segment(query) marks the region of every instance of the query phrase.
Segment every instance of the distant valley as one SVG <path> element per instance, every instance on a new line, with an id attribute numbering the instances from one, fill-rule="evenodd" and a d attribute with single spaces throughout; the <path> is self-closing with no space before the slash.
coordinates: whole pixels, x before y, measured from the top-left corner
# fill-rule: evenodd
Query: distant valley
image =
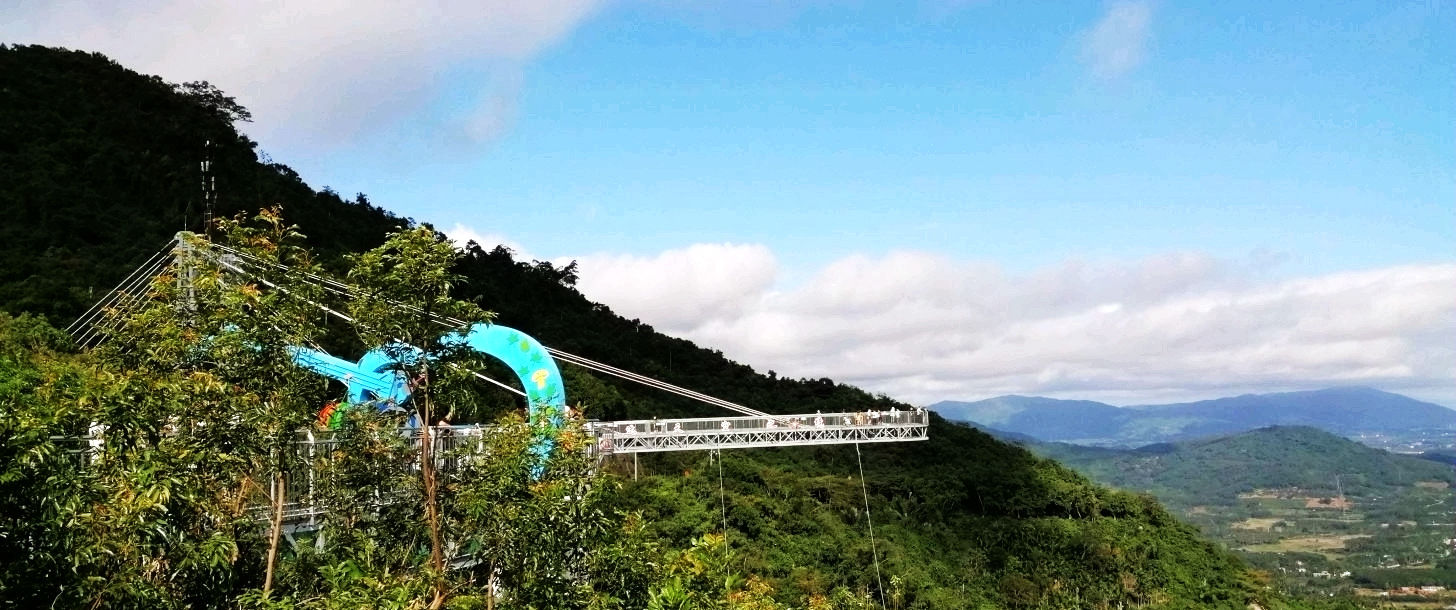
<path id="1" fill-rule="evenodd" d="M 1370 388 L 1332 388 L 1323 390 L 1239 396 L 1187 403 L 1120 407 L 1093 401 L 1056 399 L 1030 396 L 1004 396 L 972 402 L 942 401 L 929 407 L 949 420 L 967 422 L 1012 435 L 1024 435 L 1038 440 L 1102 446 L 1131 447 L 1233 434 L 1270 426 L 1309 426 L 1347 437 L 1359 437 L 1368 444 L 1395 449 L 1394 443 L 1410 438 L 1441 438 L 1456 441 L 1456 411 L 1434 404 Z M 1407 453 L 1440 448 L 1446 445 L 1438 441 L 1428 447 L 1416 443 L 1404 448 Z"/>
<path id="2" fill-rule="evenodd" d="M 1456 585 L 1456 568 L 1452 567 L 1451 527 L 1456 517 L 1453 495 L 1456 473 L 1449 462 L 1381 451 L 1312 427 L 1279 425 L 1215 438 L 1155 444 L 1129 449 L 1042 442 L 1011 432 L 1002 437 L 1076 470 L 1099 483 L 1152 494 L 1182 518 L 1244 556 L 1245 560 L 1279 576 L 1288 590 L 1327 593 L 1362 587 L 1385 588 L 1416 584 Z"/>
<path id="3" fill-rule="evenodd" d="M 1456 586 L 1456 569 L 1451 532 L 1456 513 L 1453 491 L 1456 480 L 1456 410 L 1371 388 L 1335 388 L 1313 391 L 1239 396 L 1190 403 L 1120 407 L 1098 402 L 1009 395 L 975 402 L 941 402 L 929 407 L 940 414 L 1057 461 L 1102 484 L 1153 495 L 1188 522 L 1278 579 L 1285 590 L 1316 596 L 1418 585 Z"/>

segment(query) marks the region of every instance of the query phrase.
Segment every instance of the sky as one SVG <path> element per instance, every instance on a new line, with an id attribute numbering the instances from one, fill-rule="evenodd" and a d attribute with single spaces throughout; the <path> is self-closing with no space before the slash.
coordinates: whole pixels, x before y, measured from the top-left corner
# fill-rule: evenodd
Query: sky
<path id="1" fill-rule="evenodd" d="M 133 69 L 175 81 L 209 80 L 254 112 L 245 129 L 273 159 L 290 165 L 314 186 L 367 194 L 374 203 L 484 245 L 505 244 L 526 257 L 580 264 L 580 290 L 621 314 L 785 377 L 829 377 L 916 403 L 1017 393 L 1136 404 L 1343 385 L 1365 385 L 1456 405 L 1456 1 L 1306 3 L 1133 0 L 1043 3 L 961 0 L 894 2 L 723 0 L 352 1 L 195 3 L 177 0 L 13 0 L 0 7 L 0 40 L 100 51 Z"/>

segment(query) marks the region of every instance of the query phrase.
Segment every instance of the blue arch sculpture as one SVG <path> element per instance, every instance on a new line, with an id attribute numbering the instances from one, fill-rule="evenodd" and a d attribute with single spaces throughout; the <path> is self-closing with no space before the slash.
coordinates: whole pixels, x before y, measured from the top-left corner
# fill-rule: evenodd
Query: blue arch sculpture
<path id="1" fill-rule="evenodd" d="M 465 334 L 453 333 L 443 340 L 448 344 L 464 345 L 502 361 L 516 373 L 526 394 L 528 420 L 553 431 L 563 426 L 566 400 L 563 380 L 556 362 L 539 342 L 525 333 L 506 326 L 482 323 L 474 325 Z M 342 382 L 348 387 L 348 401 L 356 404 L 373 401 L 385 405 L 402 405 L 409 399 L 409 386 L 395 359 L 389 356 L 384 348 L 377 348 L 366 353 L 356 362 L 351 362 L 311 348 L 294 347 L 293 358 L 300 366 Z M 534 445 L 533 452 L 543 459 L 551 452 L 555 443 L 549 435 L 545 435 Z"/>

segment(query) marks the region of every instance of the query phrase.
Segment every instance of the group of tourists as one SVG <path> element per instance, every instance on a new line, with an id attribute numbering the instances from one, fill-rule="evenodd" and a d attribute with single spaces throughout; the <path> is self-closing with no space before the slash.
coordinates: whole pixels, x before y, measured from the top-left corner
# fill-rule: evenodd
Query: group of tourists
<path id="1" fill-rule="evenodd" d="M 837 416 L 838 423 L 835 415 L 826 416 L 819 411 L 806 423 L 803 416 L 764 416 L 764 428 L 773 430 L 784 427 L 794 431 L 807 426 L 819 429 L 835 425 L 863 426 L 870 425 L 909 423 L 909 417 L 912 413 L 918 417 L 925 410 L 918 407 L 911 410 L 901 410 L 893 405 L 888 411 L 872 410 Z M 619 433 L 625 435 L 649 434 L 655 432 L 669 432 L 668 422 L 658 422 L 655 418 L 650 422 L 642 424 L 622 424 Z M 736 428 L 729 419 L 719 421 L 718 428 L 725 433 Z M 684 431 L 681 422 L 672 422 L 670 432 L 679 433 Z"/>

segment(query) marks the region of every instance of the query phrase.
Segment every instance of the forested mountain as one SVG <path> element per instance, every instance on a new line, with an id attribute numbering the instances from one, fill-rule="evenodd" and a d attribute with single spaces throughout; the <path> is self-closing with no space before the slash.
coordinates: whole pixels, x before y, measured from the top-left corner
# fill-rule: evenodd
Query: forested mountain
<path id="1" fill-rule="evenodd" d="M 1347 435 L 1362 432 L 1395 432 L 1419 429 L 1443 429 L 1456 428 L 1456 411 L 1434 404 L 1392 393 L 1364 387 L 1346 387 L 1309 391 L 1240 396 L 1188 403 L 1138 406 L 1139 410 L 1165 417 L 1201 417 L 1214 421 L 1208 426 L 1313 426 L 1338 434 Z"/>
<path id="2" fill-rule="evenodd" d="M 1032 441 L 1018 442 L 1041 456 L 1056 460 L 1102 483 L 1128 490 L 1152 493 L 1171 509 L 1254 564 L 1278 573 L 1285 587 L 1315 596 L 1351 591 L 1356 586 L 1383 588 L 1414 584 L 1451 586 L 1456 583 L 1456 569 L 1449 554 L 1450 500 L 1456 477 L 1448 465 L 1411 455 L 1389 453 L 1309 426 L 1263 428 L 1234 435 L 1125 449 Z"/>
<path id="3" fill-rule="evenodd" d="M 1420 481 L 1446 481 L 1456 484 L 1450 469 L 1418 457 L 1388 453 L 1312 427 L 1284 426 L 1263 428 L 1234 435 L 1200 440 L 1155 444 L 1136 449 L 1116 449 L 1078 446 L 1060 443 L 1033 443 L 1034 452 L 1073 467 L 1098 481 L 1126 489 L 1147 491 L 1181 506 L 1237 503 L 1239 494 L 1257 490 L 1297 489 L 1309 494 L 1332 497 L 1341 492 L 1355 500 L 1391 494 L 1393 490 L 1408 487 Z"/>
<path id="4" fill-rule="evenodd" d="M 1427 460 L 1456 466 L 1456 450 L 1443 450 L 1439 451 L 1432 451 L 1424 452 L 1418 457 Z"/>
<path id="5" fill-rule="evenodd" d="M 1020 396 L 1005 396 L 973 402 L 943 401 L 929 407 L 948 419 L 976 423 L 1053 442 L 1130 446 L 1224 435 L 1269 426 L 1310 426 L 1342 435 L 1456 428 L 1456 411 L 1396 394 L 1368 388 L 1353 387 L 1297 392 L 1239 396 L 1187 403 L 1117 407 L 1103 403 Z"/>
<path id="6" fill-rule="evenodd" d="M 1121 435 L 1123 427 L 1135 414 L 1125 409 L 1099 402 L 1080 400 L 1063 400 L 1041 397 L 1008 395 L 972 402 L 944 401 L 933 404 L 928 407 L 947 419 L 987 426 L 1010 433 L 1023 434 L 1040 440 L 1074 442 L 1095 439 L 1115 438 Z"/>
<path id="7" fill-rule="evenodd" d="M 641 481 L 625 480 L 616 503 L 640 516 L 650 548 L 685 549 L 703 535 L 720 531 L 717 467 L 723 468 L 728 543 L 734 552 L 731 573 L 762 575 L 785 604 L 827 603 L 833 592 L 885 590 L 885 599 L 902 608 L 1111 607 L 1246 608 L 1253 601 L 1267 608 L 1285 605 L 1256 575 L 1147 497 L 1097 487 L 1072 471 L 962 425 L 934 417 L 928 442 L 863 447 L 863 460 L 884 584 L 877 584 L 853 446 L 727 452 L 719 464 L 696 452 L 644 458 Z M 414 224 L 371 204 L 362 194 L 349 200 L 311 188 L 287 166 L 260 158 L 255 145 L 232 127 L 247 114 L 222 93 L 205 85 L 177 86 L 127 70 L 98 54 L 30 46 L 0 47 L 0 212 L 0 311 L 37 314 L 62 327 L 181 228 L 199 230 L 198 164 L 210 140 L 223 216 L 277 204 L 308 238 L 327 268 L 342 268 L 345 254 L 378 246 L 390 230 Z M 824 379 L 788 379 L 768 376 L 589 301 L 573 288 L 574 269 L 514 260 L 511 252 L 471 247 L 455 269 L 467 279 L 458 293 L 497 313 L 499 322 L 530 332 L 544 343 L 766 411 L 857 411 L 908 406 Z M 601 419 L 715 413 L 705 406 L 609 380 L 574 372 L 567 377 L 568 394 Z M 1 448 L 0 529 L 29 527 L 22 516 L 38 509 L 35 495 L 47 479 L 27 470 L 21 453 Z M 35 558 L 0 567 L 0 605 L 47 605 L 52 599 L 26 587 L 46 582 L 47 564 Z M 26 388 L 0 383 L 0 447 L 19 447 L 24 422 L 5 421 L 9 401 L 37 400 Z M 0 359 L 0 370 L 15 379 L 41 379 L 23 353 L 33 345 L 16 339 Z M 0 557 L 25 557 L 33 548 L 0 534 Z M 359 578 L 360 565 L 319 568 L 331 579 Z M 19 333 L 35 320 L 0 315 L 0 331 Z M 208 590 L 248 590 L 249 583 L 208 582 Z M 30 431 L 27 443 L 46 437 Z M 607 466 L 630 473 L 622 462 Z"/>

